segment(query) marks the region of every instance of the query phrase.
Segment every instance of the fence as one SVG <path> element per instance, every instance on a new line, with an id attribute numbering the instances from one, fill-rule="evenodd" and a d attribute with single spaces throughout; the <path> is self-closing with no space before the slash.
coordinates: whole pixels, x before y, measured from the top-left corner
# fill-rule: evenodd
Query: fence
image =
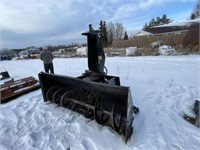
<path id="1" fill-rule="evenodd" d="M 186 33 L 182 33 L 180 34 L 164 35 L 145 36 L 135 37 L 133 39 L 127 40 L 113 41 L 112 43 L 112 47 L 115 48 L 120 48 L 133 47 L 137 46 L 138 47 L 142 47 L 151 46 L 149 45 L 153 42 L 162 40 L 164 44 L 169 45 L 175 45 L 182 44 L 182 41 L 185 36 Z"/>

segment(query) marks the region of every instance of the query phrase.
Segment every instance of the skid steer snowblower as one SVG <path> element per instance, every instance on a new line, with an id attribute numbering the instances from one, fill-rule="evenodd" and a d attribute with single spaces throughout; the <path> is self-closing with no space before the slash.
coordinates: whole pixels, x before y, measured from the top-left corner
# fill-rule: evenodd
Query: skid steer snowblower
<path id="1" fill-rule="evenodd" d="M 122 136 L 126 143 L 131 136 L 133 131 L 132 123 L 134 116 L 138 111 L 139 109 L 133 105 L 130 89 L 129 87 L 120 86 L 120 81 L 119 77 L 106 75 L 108 74 L 104 72 L 105 55 L 103 49 L 102 42 L 99 36 L 99 31 L 93 30 L 91 25 L 89 25 L 89 32 L 83 33 L 81 34 L 87 36 L 88 54 L 88 66 L 89 70 L 85 71 L 82 75 L 76 78 L 62 75 L 44 73 L 44 72 L 39 73 L 39 79 L 44 101 L 52 102 L 76 112 L 83 114 L 87 118 L 94 119 L 98 124 L 109 126 Z"/>

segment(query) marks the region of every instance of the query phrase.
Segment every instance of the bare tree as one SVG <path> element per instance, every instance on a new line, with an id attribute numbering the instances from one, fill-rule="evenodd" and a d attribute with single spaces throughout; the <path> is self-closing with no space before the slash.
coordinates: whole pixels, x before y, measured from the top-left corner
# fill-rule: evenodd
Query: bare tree
<path id="1" fill-rule="evenodd" d="M 114 25 L 112 22 L 108 22 L 110 23 L 107 23 L 107 31 L 108 43 L 112 43 L 112 42 L 114 39 L 115 26 Z"/>
<path id="2" fill-rule="evenodd" d="M 120 23 L 116 23 L 115 26 L 115 39 L 113 40 L 119 40 L 123 39 L 124 31 L 125 31 L 123 25 Z"/>
<path id="3" fill-rule="evenodd" d="M 113 41 L 119 40 L 123 39 L 125 30 L 122 24 L 120 23 L 112 24 L 114 23 L 110 22 L 108 23 L 107 24 L 107 30 L 108 42 L 111 43 Z"/>

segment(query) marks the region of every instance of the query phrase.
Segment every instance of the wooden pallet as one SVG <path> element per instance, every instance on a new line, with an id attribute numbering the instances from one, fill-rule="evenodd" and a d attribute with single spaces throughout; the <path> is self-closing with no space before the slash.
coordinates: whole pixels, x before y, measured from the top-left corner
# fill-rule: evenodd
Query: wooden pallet
<path id="1" fill-rule="evenodd" d="M 13 81 L 0 85 L 0 104 L 8 101 L 17 97 L 21 95 L 32 91 L 40 88 L 39 82 L 34 77 L 30 76 L 30 77 L 25 78 L 14 81 Z"/>

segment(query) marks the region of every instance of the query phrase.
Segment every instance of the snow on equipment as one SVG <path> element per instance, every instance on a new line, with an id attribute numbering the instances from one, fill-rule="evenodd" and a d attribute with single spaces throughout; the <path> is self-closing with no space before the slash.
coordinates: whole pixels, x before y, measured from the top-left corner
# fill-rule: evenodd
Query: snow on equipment
<path id="1" fill-rule="evenodd" d="M 14 81 L 7 82 L 1 85 L 0 86 L 0 103 L 3 103 L 15 98 L 21 95 L 29 92 L 40 88 L 40 86 L 38 80 L 37 80 L 33 77 L 29 77 L 25 78 Z"/>
<path id="2" fill-rule="evenodd" d="M 7 72 L 4 68 L 0 68 L 0 80 L 4 80 L 4 82 L 8 82 L 13 81 L 13 78 L 11 78 L 8 72 L 8 70 Z"/>
<path id="3" fill-rule="evenodd" d="M 0 80 L 6 79 L 11 77 L 10 76 L 8 72 L 7 71 L 3 71 L 1 72 L 0 73 Z"/>
<path id="4" fill-rule="evenodd" d="M 195 118 L 187 115 L 188 114 L 184 114 L 183 118 L 184 116 L 184 119 L 198 127 L 200 127 L 200 101 L 197 100 L 196 99 L 193 107 L 193 110 L 196 116 Z"/>
<path id="5" fill-rule="evenodd" d="M 83 33 L 81 34 L 87 36 L 88 50 L 88 66 L 89 70 L 85 71 L 81 76 L 75 78 L 67 76 L 52 74 L 45 73 L 43 72 L 39 73 L 39 79 L 43 96 L 44 101 L 52 102 L 82 114 L 87 118 L 94 119 L 98 124 L 109 126 L 122 136 L 126 143 L 131 136 L 133 131 L 132 123 L 134 118 L 134 113 L 136 113 L 140 110 L 134 106 L 132 100 L 130 89 L 130 87 L 120 86 L 120 81 L 119 77 L 106 75 L 108 74 L 104 72 L 105 55 L 104 54 L 102 43 L 99 36 L 99 31 L 93 30 L 91 25 L 89 25 L 89 32 Z"/>

